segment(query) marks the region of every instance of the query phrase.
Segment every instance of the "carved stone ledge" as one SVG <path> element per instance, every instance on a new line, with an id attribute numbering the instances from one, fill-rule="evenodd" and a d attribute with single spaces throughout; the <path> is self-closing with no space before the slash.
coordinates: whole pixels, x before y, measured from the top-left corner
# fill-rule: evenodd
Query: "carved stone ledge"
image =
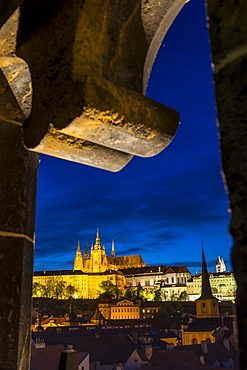
<path id="1" fill-rule="evenodd" d="M 84 164 L 110 171 L 115 172 L 120 170 L 131 160 L 132 156 L 128 154 L 105 147 L 85 140 L 79 139 L 73 136 L 67 135 L 60 132 L 50 125 L 49 131 L 35 148 L 31 150 L 59 158 Z"/>
<path id="2" fill-rule="evenodd" d="M 37 148 L 47 133 L 51 124 L 58 130 L 65 134 L 111 148 L 118 151 L 144 157 L 156 155 L 170 143 L 176 132 L 179 122 L 179 114 L 173 109 L 162 105 L 142 95 L 143 75 L 144 66 L 150 43 L 163 19 L 160 15 L 167 14 L 166 21 L 170 24 L 176 15 L 174 8 L 174 1 L 170 1 L 166 8 L 158 2 L 151 1 L 151 7 L 155 7 L 155 12 L 149 25 L 147 26 L 148 1 L 124 1 L 83 0 L 44 1 L 26 0 L 22 6 L 17 41 L 17 54 L 27 62 L 32 76 L 33 94 L 32 111 L 24 126 L 24 141 L 27 148 Z M 181 0 L 177 13 L 185 2 Z"/>

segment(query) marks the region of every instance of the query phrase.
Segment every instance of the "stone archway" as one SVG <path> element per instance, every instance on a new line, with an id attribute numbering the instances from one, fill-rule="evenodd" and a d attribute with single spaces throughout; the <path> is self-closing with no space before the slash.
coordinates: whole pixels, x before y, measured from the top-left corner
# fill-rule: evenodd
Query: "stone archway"
<path id="1" fill-rule="evenodd" d="M 0 19 L 2 27 L 0 34 L 1 98 L 0 103 L 1 135 L 1 158 L 0 165 L 2 176 L 0 192 L 1 204 L 0 254 L 1 264 L 1 312 L 5 314 L 0 319 L 1 344 L 0 367 L 4 369 L 29 369 L 29 338 L 35 209 L 35 194 L 38 158 L 38 154 L 25 148 L 22 142 L 30 149 L 64 158 L 98 166 L 103 164 L 99 161 L 103 152 L 105 157 L 104 168 L 115 162 L 116 170 L 127 163 L 133 155 L 147 156 L 165 148 L 175 134 L 179 118 L 177 112 L 140 95 L 146 86 L 151 67 L 161 41 L 173 20 L 186 1 L 168 1 L 144 0 L 136 3 L 116 1 L 64 1 L 44 2 L 13 0 L 0 5 Z M 246 341 L 246 251 L 246 155 L 246 105 L 243 100 L 246 83 L 246 48 L 245 44 L 246 26 L 241 20 L 246 11 L 246 3 L 242 0 L 236 5 L 223 4 L 219 1 L 208 0 L 213 58 L 215 65 L 216 93 L 221 140 L 223 167 L 227 182 L 232 213 L 231 232 L 234 239 L 233 264 L 238 287 L 237 300 L 242 369 L 247 368 Z M 93 47 L 93 40 L 100 36 L 105 49 L 92 48 L 85 66 L 81 49 Z M 91 32 L 83 11 L 86 7 L 90 20 L 98 19 L 96 23 L 102 27 Z M 32 110 L 29 117 L 31 89 L 28 67 L 31 72 L 33 89 Z M 27 63 L 17 58 L 15 51 L 15 37 L 18 29 L 18 53 Z M 22 13 L 19 26 L 17 13 L 10 17 L 14 10 L 22 4 Z M 135 36 L 130 47 L 128 35 L 134 31 Z M 145 116 L 154 116 L 154 122 L 151 126 Z M 133 57 L 138 49 L 139 53 L 133 65 Z M 81 73 L 81 64 L 87 72 Z M 131 124 L 134 116 L 135 125 Z M 116 145 L 120 138 L 121 145 Z M 134 147 L 130 144 L 134 140 Z"/>

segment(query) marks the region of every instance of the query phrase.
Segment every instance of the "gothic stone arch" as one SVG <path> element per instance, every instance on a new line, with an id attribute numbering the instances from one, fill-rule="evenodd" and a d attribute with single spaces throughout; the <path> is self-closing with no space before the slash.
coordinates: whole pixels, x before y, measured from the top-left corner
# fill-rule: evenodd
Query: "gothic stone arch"
<path id="1" fill-rule="evenodd" d="M 178 112 L 143 96 L 153 62 L 161 41 L 173 20 L 184 4 L 186 0 L 140 0 L 136 1 L 104 0 L 57 0 L 51 1 L 25 0 L 11 0 L 0 3 L 0 77 L 1 81 L 0 118 L 0 163 L 1 173 L 0 192 L 1 206 L 0 250 L 1 268 L 0 285 L 1 289 L 0 306 L 0 369 L 29 369 L 31 287 L 33 260 L 33 240 L 35 213 L 35 195 L 38 159 L 39 152 L 115 171 L 126 165 L 133 155 L 151 156 L 164 149 L 174 136 L 179 120 Z M 237 300 L 242 369 L 246 369 L 246 314 L 247 310 L 246 267 L 247 260 L 246 251 L 247 206 L 246 195 L 246 105 L 243 101 L 246 85 L 246 23 L 244 17 L 247 5 L 245 1 L 224 3 L 219 0 L 208 0 L 213 59 L 215 66 L 216 95 L 220 128 L 223 167 L 229 191 L 229 198 L 232 211 L 231 232 L 234 239 L 233 264 L 238 287 Z M 16 10 L 21 4 L 21 14 Z"/>

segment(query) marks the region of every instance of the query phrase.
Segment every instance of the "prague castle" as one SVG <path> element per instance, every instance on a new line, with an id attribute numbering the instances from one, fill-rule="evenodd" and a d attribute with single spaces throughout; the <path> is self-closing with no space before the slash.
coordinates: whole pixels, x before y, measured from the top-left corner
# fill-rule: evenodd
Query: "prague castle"
<path id="1" fill-rule="evenodd" d="M 168 300 L 195 300 L 199 298 L 201 293 L 202 279 L 202 274 L 196 274 L 193 278 L 186 266 L 178 266 L 166 267 L 165 265 L 151 266 L 147 266 L 140 254 L 135 255 L 115 256 L 115 250 L 114 241 L 112 241 L 111 250 L 111 256 L 107 255 L 105 248 L 101 243 L 99 231 L 97 229 L 95 244 L 89 249 L 87 243 L 83 254 L 81 250 L 80 241 L 78 244 L 74 261 L 74 270 L 42 271 L 34 272 L 33 283 L 35 296 L 52 296 L 51 291 L 51 286 L 59 285 L 65 288 L 70 286 L 70 296 L 86 299 L 98 298 L 102 282 L 109 281 L 121 290 L 128 289 L 134 290 L 139 287 L 145 290 L 147 299 L 151 299 L 150 291 L 160 289 L 161 299 Z M 232 271 L 226 271 L 226 267 L 222 258 L 218 257 L 216 264 L 216 273 L 209 273 L 209 278 L 214 296 L 219 299 L 234 299 L 236 288 L 236 284 Z M 58 288 L 56 296 L 62 298 L 66 296 L 62 293 L 60 293 Z"/>
<path id="2" fill-rule="evenodd" d="M 72 294 L 76 297 L 87 299 L 97 298 L 99 296 L 101 282 L 108 281 L 117 286 L 120 290 L 124 289 L 126 283 L 124 274 L 120 269 L 137 268 L 145 267 L 146 264 L 140 255 L 132 255 L 116 257 L 115 252 L 114 241 L 112 244 L 111 256 L 107 256 L 105 249 L 101 244 L 99 230 L 97 230 L 95 244 L 91 249 L 91 253 L 88 252 L 88 248 L 87 244 L 83 258 L 79 241 L 78 244 L 76 254 L 74 261 L 74 270 L 42 271 L 34 272 L 33 285 L 46 286 L 50 283 L 56 284 L 58 282 L 63 282 L 65 286 L 71 286 L 75 288 L 75 294 Z M 44 293 L 38 291 L 33 294 L 40 296 Z"/>
<path id="3" fill-rule="evenodd" d="M 135 268 L 147 266 L 140 255 L 135 255 L 123 256 L 115 257 L 115 251 L 114 240 L 112 243 L 111 256 L 107 256 L 105 249 L 100 243 L 100 239 L 99 230 L 97 230 L 96 236 L 96 240 L 95 245 L 91 247 L 91 252 L 89 255 L 88 249 L 88 245 L 86 244 L 85 252 L 83 258 L 80 246 L 80 242 L 79 241 L 74 262 L 74 270 L 79 270 L 88 273 L 97 273 L 104 272 L 108 270 L 113 270 L 115 271 L 127 268 Z"/>

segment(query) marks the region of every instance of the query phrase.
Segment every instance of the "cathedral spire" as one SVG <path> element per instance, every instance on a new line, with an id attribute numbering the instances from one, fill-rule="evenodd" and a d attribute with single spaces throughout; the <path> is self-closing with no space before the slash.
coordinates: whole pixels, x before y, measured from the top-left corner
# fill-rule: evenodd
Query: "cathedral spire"
<path id="1" fill-rule="evenodd" d="M 97 228 L 96 235 L 96 239 L 95 244 L 93 248 L 94 249 L 103 249 L 100 243 L 100 237 L 99 228 Z"/>
<path id="2" fill-rule="evenodd" d="M 113 239 L 112 242 L 111 255 L 113 257 L 115 257 L 115 244 Z"/>
<path id="3" fill-rule="evenodd" d="M 219 317 L 219 311 L 218 300 L 212 294 L 207 267 L 204 252 L 203 245 L 203 241 L 202 244 L 202 293 L 200 297 L 196 300 L 196 312 L 197 318 L 206 318 Z"/>
<path id="4" fill-rule="evenodd" d="M 76 255 L 74 261 L 74 270 L 82 270 L 82 255 L 80 245 L 80 241 L 78 240 L 77 250 L 76 251 Z"/>
<path id="5" fill-rule="evenodd" d="M 207 267 L 205 259 L 204 251 L 203 246 L 203 241 L 202 243 L 202 293 L 201 298 L 214 298 L 212 294 L 212 292 L 209 279 Z"/>
<path id="6" fill-rule="evenodd" d="M 99 228 L 97 228 L 96 237 L 96 245 L 100 245 L 100 237 Z"/>
<path id="7" fill-rule="evenodd" d="M 85 259 L 89 259 L 88 247 L 88 243 L 86 243 L 84 255 L 84 259 L 87 260 Z"/>

